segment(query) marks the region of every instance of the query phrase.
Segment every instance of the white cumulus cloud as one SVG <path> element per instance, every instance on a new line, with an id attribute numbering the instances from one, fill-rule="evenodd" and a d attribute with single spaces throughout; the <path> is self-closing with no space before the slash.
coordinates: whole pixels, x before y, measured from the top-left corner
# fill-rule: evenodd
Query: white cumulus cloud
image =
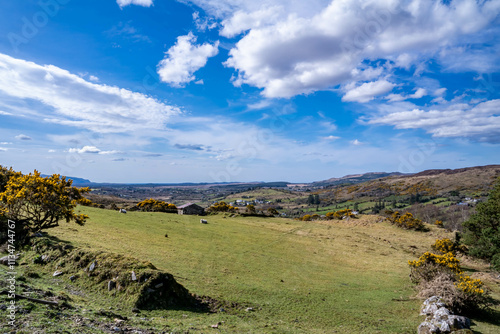
<path id="1" fill-rule="evenodd" d="M 194 72 L 195 72 L 206 65 L 208 58 L 212 57 L 218 54 L 218 49 L 219 43 L 218 41 L 213 44 L 206 43 L 199 45 L 195 45 L 197 38 L 191 32 L 187 35 L 179 36 L 175 45 L 170 48 L 166 53 L 165 57 L 158 65 L 158 73 L 162 81 L 167 83 L 174 87 L 181 87 L 187 83 L 195 80 Z"/>
<path id="2" fill-rule="evenodd" d="M 129 5 L 137 5 L 145 7 L 149 7 L 153 5 L 153 0 L 117 0 L 117 4 L 122 8 Z"/>
<path id="3" fill-rule="evenodd" d="M 22 134 L 15 136 L 16 139 L 21 140 L 31 140 L 33 139 L 29 136 Z"/>
<path id="4" fill-rule="evenodd" d="M 36 108 L 26 108 L 30 110 L 15 109 L 16 116 L 20 116 L 24 113 L 31 118 L 43 121 L 83 128 L 96 132 L 108 133 L 113 132 L 126 132 L 150 129 L 163 129 L 170 117 L 181 112 L 179 108 L 164 103 L 146 95 L 117 87 L 93 83 L 85 80 L 79 76 L 68 71 L 52 65 L 42 65 L 0 54 L 0 97 L 21 101 L 28 100 L 37 102 Z M 47 77 L 52 77 L 49 81 L 43 79 Z"/>
<path id="5" fill-rule="evenodd" d="M 430 133 L 436 137 L 463 137 L 482 142 L 500 143 L 500 99 L 496 99 L 474 105 L 464 104 L 458 104 L 443 109 L 431 108 L 424 109 L 418 108 L 411 110 L 394 111 L 384 115 L 374 117 L 367 123 L 374 124 L 391 125 L 398 129 L 423 129 Z"/>
<path id="6" fill-rule="evenodd" d="M 371 1 L 357 0 L 301 2 L 276 0 L 270 1 L 260 0 L 249 2 L 237 1 L 193 0 L 184 2 L 192 2 L 222 20 L 221 35 L 231 37 L 246 32 L 230 51 L 230 56 L 225 64 L 239 72 L 234 85 L 248 84 L 262 89 L 262 94 L 270 98 L 289 97 L 333 88 L 360 80 L 354 75 L 367 66 L 371 73 L 381 70 L 377 61 L 384 60 L 395 66 L 408 70 L 413 66 L 417 67 L 416 71 L 422 71 L 422 63 L 433 58 L 451 71 L 478 70 L 483 71 L 500 66 L 494 55 L 498 48 L 492 39 L 500 30 L 495 21 L 500 11 L 500 1 L 455 0 L 451 2 L 411 0 L 407 1 Z M 389 70 L 384 69 L 378 78 L 385 76 Z M 480 42 L 481 48 L 469 47 Z M 460 67 L 451 66 L 460 60 Z M 482 60 L 491 59 L 486 63 Z"/>
<path id="7" fill-rule="evenodd" d="M 80 149 L 76 148 L 71 148 L 67 151 L 70 153 L 76 153 L 83 154 L 87 153 L 94 154 L 99 154 L 103 155 L 116 154 L 120 152 L 115 150 L 109 151 L 103 151 L 95 146 L 84 146 Z"/>
<path id="8" fill-rule="evenodd" d="M 394 88 L 394 84 L 389 82 L 385 80 L 379 80 L 379 81 L 364 83 L 359 86 L 349 89 L 342 98 L 342 101 L 360 102 L 363 103 L 373 100 L 377 96 L 385 94 L 389 92 Z"/>

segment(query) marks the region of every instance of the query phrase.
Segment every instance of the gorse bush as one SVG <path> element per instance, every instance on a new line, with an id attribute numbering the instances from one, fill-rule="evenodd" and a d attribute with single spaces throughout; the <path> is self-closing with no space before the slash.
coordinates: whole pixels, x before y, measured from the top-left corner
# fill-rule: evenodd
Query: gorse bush
<path id="1" fill-rule="evenodd" d="M 177 213 L 177 208 L 175 204 L 168 203 L 163 201 L 157 200 L 151 198 L 142 201 L 137 204 L 135 208 L 140 211 L 151 212 L 160 212 L 173 213 Z"/>
<path id="2" fill-rule="evenodd" d="M 488 305 L 489 301 L 486 291 L 482 288 L 482 281 L 464 277 L 461 281 L 460 276 L 457 282 L 457 276 L 443 273 L 440 273 L 431 280 L 421 282 L 418 286 L 418 297 L 424 299 L 434 296 L 439 296 L 446 305 L 450 309 L 455 313 L 460 314 L 477 311 L 480 307 Z"/>
<path id="3" fill-rule="evenodd" d="M 456 287 L 467 294 L 474 295 L 480 295 L 484 294 L 483 283 L 480 279 L 475 279 L 471 278 L 463 273 L 460 273 L 459 280 L 455 284 Z"/>
<path id="4" fill-rule="evenodd" d="M 419 231 L 425 231 L 426 229 L 424 223 L 419 219 L 415 218 L 412 214 L 408 212 L 402 215 L 397 211 L 393 212 L 389 212 L 390 216 L 386 218 L 390 223 L 404 229 L 411 229 Z"/>
<path id="5" fill-rule="evenodd" d="M 356 218 L 356 215 L 354 215 L 351 209 L 341 209 L 341 210 L 325 213 L 327 214 L 323 217 L 317 214 L 307 214 L 298 219 L 304 221 L 320 220 L 325 218 L 329 220 L 334 219 L 342 220 L 343 219 L 352 218 Z"/>
<path id="6" fill-rule="evenodd" d="M 209 212 L 235 212 L 236 210 L 236 208 L 230 205 L 223 201 L 219 202 L 217 202 L 211 205 L 207 210 Z"/>
<path id="7" fill-rule="evenodd" d="M 298 220 L 307 221 L 317 220 L 321 219 L 321 216 L 317 214 L 311 214 L 313 215 L 307 214 L 303 216 Z"/>
<path id="8" fill-rule="evenodd" d="M 72 180 L 68 179 L 57 174 L 47 177 L 42 177 L 38 171 L 25 175 L 8 170 L 10 175 L 7 182 L 4 187 L 4 191 L 0 193 L 0 220 L 10 219 L 16 222 L 16 235 L 19 241 L 31 233 L 58 226 L 59 222 L 63 220 L 67 222 L 73 221 L 82 226 L 88 217 L 82 214 L 76 214 L 74 210 L 78 204 L 85 204 L 89 202 L 83 195 L 91 190 L 88 188 L 78 188 L 72 186 Z"/>
<path id="9" fill-rule="evenodd" d="M 326 213 L 326 218 L 329 219 L 344 219 L 354 217 L 356 216 L 353 214 L 351 209 L 343 209 L 334 212 L 330 212 Z"/>
<path id="10" fill-rule="evenodd" d="M 456 247 L 455 243 L 451 240 L 447 238 L 443 238 L 445 239 L 437 239 L 436 242 L 430 247 L 434 250 L 443 253 L 443 254 L 450 253 L 456 254 Z"/>
<path id="11" fill-rule="evenodd" d="M 442 255 L 438 255 L 428 252 L 426 252 L 417 260 L 407 262 L 411 268 L 411 273 L 410 275 L 412 282 L 417 283 L 421 282 L 422 280 L 427 281 L 431 280 L 440 273 L 446 273 L 457 274 L 461 273 L 460 262 L 451 252 Z"/>
<path id="12" fill-rule="evenodd" d="M 424 253 L 418 260 L 408 261 L 411 270 L 410 277 L 413 283 L 418 283 L 419 297 L 426 298 L 436 295 L 443 298 L 445 303 L 454 311 L 458 313 L 475 310 L 488 304 L 489 299 L 484 288 L 483 282 L 479 279 L 474 279 L 469 276 L 465 275 L 460 266 L 460 261 L 455 257 L 454 253 L 452 251 L 439 255 L 428 252 Z M 449 239 L 437 240 L 433 247 L 442 252 L 449 250 L 454 248 L 454 243 Z"/>
<path id="13" fill-rule="evenodd" d="M 436 251 L 444 254 L 448 253 L 452 253 L 456 255 L 458 251 L 459 252 L 466 253 L 466 248 L 465 246 L 460 244 L 460 234 L 456 234 L 456 239 L 457 240 L 453 241 L 452 240 L 447 238 L 441 239 L 436 239 L 436 242 L 432 245 L 431 246 L 432 249 Z"/>
<path id="14" fill-rule="evenodd" d="M 12 169 L 12 167 L 8 168 L 4 167 L 0 165 L 0 193 L 5 191 L 8 182 L 10 178 L 14 176 L 18 177 L 22 175 L 23 174 Z"/>

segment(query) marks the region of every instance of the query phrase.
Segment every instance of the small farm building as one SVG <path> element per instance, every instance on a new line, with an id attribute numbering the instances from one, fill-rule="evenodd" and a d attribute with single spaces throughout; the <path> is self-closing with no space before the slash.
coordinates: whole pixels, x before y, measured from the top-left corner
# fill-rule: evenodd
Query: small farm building
<path id="1" fill-rule="evenodd" d="M 202 215 L 205 213 L 204 208 L 196 204 L 192 203 L 188 203 L 177 207 L 178 214 L 183 215 Z"/>

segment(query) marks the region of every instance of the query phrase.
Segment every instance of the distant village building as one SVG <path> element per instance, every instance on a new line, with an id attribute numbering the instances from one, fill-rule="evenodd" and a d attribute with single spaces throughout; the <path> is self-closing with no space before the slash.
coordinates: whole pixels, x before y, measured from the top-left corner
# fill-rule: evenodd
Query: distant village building
<path id="1" fill-rule="evenodd" d="M 188 203 L 181 206 L 178 206 L 177 209 L 179 215 L 203 215 L 205 212 L 204 208 L 196 204 L 192 203 Z"/>

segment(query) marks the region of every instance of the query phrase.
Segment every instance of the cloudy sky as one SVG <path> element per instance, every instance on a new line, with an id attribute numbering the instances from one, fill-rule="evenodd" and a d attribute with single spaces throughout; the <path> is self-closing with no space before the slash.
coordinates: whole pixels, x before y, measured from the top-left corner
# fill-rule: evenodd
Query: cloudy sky
<path id="1" fill-rule="evenodd" d="M 466 0 L 251 0 L 25 0 L 0 2 L 0 164 L 26 173 L 36 169 L 46 174 L 58 173 L 103 182 L 179 182 L 276 181 L 307 182 L 350 174 L 375 171 L 417 172 L 429 168 L 453 168 L 500 163 L 500 0 Z"/>

